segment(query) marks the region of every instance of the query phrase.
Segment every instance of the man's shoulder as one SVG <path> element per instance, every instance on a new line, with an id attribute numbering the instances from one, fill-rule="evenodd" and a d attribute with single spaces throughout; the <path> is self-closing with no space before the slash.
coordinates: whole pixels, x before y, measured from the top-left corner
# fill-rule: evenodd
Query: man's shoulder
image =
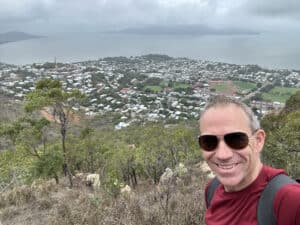
<path id="1" fill-rule="evenodd" d="M 272 179 L 281 174 L 284 174 L 286 178 L 281 179 L 281 182 L 277 182 L 278 184 L 283 183 L 283 184 L 276 192 L 275 198 L 281 199 L 284 198 L 292 198 L 295 194 L 299 194 L 297 195 L 297 199 L 300 198 L 300 183 L 299 183 L 288 176 L 286 171 L 282 169 L 278 169 L 268 166 L 264 165 L 263 169 L 265 174 L 268 178 L 268 182 L 270 182 Z"/>
<path id="2" fill-rule="evenodd" d="M 277 192 L 274 200 L 277 201 L 284 201 L 293 200 L 291 201 L 297 200 L 299 203 L 300 206 L 300 183 L 289 183 L 280 188 Z"/>
<path id="3" fill-rule="evenodd" d="M 298 183 L 291 183 L 285 185 L 278 190 L 275 196 L 273 204 L 274 210 L 278 224 L 300 224 L 300 219 L 299 221 L 300 215 L 300 184 Z"/>
<path id="4" fill-rule="evenodd" d="M 263 175 L 267 182 L 269 182 L 271 179 L 280 174 L 284 174 L 287 175 L 287 172 L 286 171 L 282 169 L 278 169 L 273 167 L 271 167 L 267 165 L 263 165 L 262 171 Z"/>

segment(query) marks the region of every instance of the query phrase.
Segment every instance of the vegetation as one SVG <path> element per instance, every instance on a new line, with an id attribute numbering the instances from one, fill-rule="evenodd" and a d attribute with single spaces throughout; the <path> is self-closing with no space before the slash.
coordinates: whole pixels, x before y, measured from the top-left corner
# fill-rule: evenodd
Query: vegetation
<path id="1" fill-rule="evenodd" d="M 88 124 L 81 120 L 75 125 L 74 114 L 70 107 L 83 97 L 79 92 L 66 92 L 58 81 L 45 79 L 37 83 L 35 90 L 29 93 L 24 104 L 27 114 L 6 122 L 1 122 L 0 130 L 1 137 L 6 139 L 10 142 L 9 149 L 0 152 L 0 219 L 3 224 L 110 224 L 203 225 L 204 206 L 203 189 L 207 180 L 206 175 L 199 168 L 198 164 L 202 159 L 196 142 L 197 130 L 197 121 L 188 121 L 167 126 L 159 123 L 143 123 L 119 130 L 114 130 L 106 124 L 98 122 Z M 284 168 L 295 178 L 300 178 L 300 171 L 299 167 L 300 159 L 299 139 L 300 133 L 300 90 L 287 99 L 285 108 L 281 112 L 265 116 L 262 121 L 262 125 L 268 134 L 263 155 L 264 162 L 275 167 Z M 182 165 L 186 165 L 188 173 L 180 175 L 174 184 L 168 184 L 165 188 L 157 185 L 166 168 L 175 169 Z M 86 186 L 85 180 L 80 178 L 78 174 L 87 174 L 94 173 L 99 174 L 101 182 L 101 188 L 96 190 Z M 40 111 L 48 107 L 54 116 L 47 119 L 40 116 Z M 126 184 L 135 190 L 130 194 L 122 194 L 121 190 Z"/>
<path id="2" fill-rule="evenodd" d="M 146 83 L 147 84 L 143 89 L 147 92 L 152 92 L 157 93 L 162 91 L 164 87 L 169 87 L 174 88 L 174 91 L 179 92 L 184 91 L 188 92 L 192 92 L 192 88 L 187 84 L 183 82 L 175 82 L 171 80 L 169 82 L 161 81 L 161 79 L 159 78 L 150 78 L 152 79 L 148 79 Z"/>
<path id="3" fill-rule="evenodd" d="M 300 171 L 299 167 L 300 159 L 300 116 L 300 90 L 294 94 L 294 95 L 290 97 L 284 109 L 280 113 L 276 114 L 270 114 L 265 117 L 262 121 L 262 125 L 267 133 L 267 138 L 264 151 L 263 152 L 263 157 L 264 161 L 270 165 L 280 168 L 283 168 L 287 170 L 292 177 L 299 178 L 300 176 Z"/>
<path id="4" fill-rule="evenodd" d="M 233 81 L 234 84 L 237 88 L 239 92 L 243 93 L 247 93 L 256 88 L 257 86 L 256 84 L 252 82 L 240 81 Z"/>
<path id="5" fill-rule="evenodd" d="M 1 136 L 6 137 L 11 141 L 16 154 L 24 154 L 28 159 L 30 163 L 27 176 L 21 182 L 27 182 L 29 177 L 34 178 L 55 178 L 58 182 L 58 175 L 62 172 L 69 177 L 71 188 L 73 182 L 70 178 L 75 171 L 94 172 L 105 171 L 102 177 L 106 180 L 113 178 L 132 185 L 137 185 L 139 179 L 151 179 L 155 184 L 166 167 L 174 168 L 180 162 L 188 162 L 201 159 L 198 149 L 194 140 L 197 132 L 195 128 L 181 124 L 165 128 L 162 124 L 152 124 L 125 129 L 118 132 L 109 129 L 101 130 L 96 128 L 82 127 L 80 132 L 70 132 L 70 136 L 66 136 L 74 115 L 71 110 L 72 103 L 81 96 L 78 92 L 66 93 L 58 81 L 46 79 L 37 82 L 35 90 L 27 95 L 24 107 L 29 114 L 9 124 L 4 124 L 1 128 Z M 49 112 L 47 119 L 37 117 L 38 110 L 45 110 L 46 105 Z M 1 174 L 9 180 L 11 175 L 6 171 Z M 130 148 L 133 143 L 135 147 L 133 152 Z M 5 161 L 6 154 L 1 154 Z M 64 168 L 61 172 L 59 168 Z"/>
<path id="6" fill-rule="evenodd" d="M 113 198 L 108 192 L 102 191 L 93 191 L 83 185 L 72 189 L 66 189 L 63 181 L 58 185 L 51 181 L 46 181 L 38 180 L 31 185 L 17 187 L 0 195 L 0 219 L 3 225 L 13 224 L 16 225 L 34 225 L 43 224 L 48 225 L 52 224 L 59 225 L 79 224 L 86 225 L 118 225 L 122 224 L 165 225 L 204 225 L 204 204 L 202 188 L 205 184 L 206 180 L 200 177 L 201 173 L 196 170 L 191 172 L 195 178 L 184 185 L 181 185 L 171 190 L 168 195 L 165 192 L 157 190 L 153 185 L 145 183 L 141 184 L 134 190 L 134 194 L 127 195 L 123 195 Z M 167 209 L 164 201 L 167 196 L 169 197 L 168 207 Z M 195 176 L 199 176 L 196 181 Z"/>
<path id="7" fill-rule="evenodd" d="M 149 54 L 147 55 L 143 55 L 142 57 L 148 60 L 152 60 L 155 61 L 153 60 L 161 61 L 165 61 L 173 59 L 173 58 L 167 55 L 155 54 Z"/>
<path id="8" fill-rule="evenodd" d="M 224 81 L 220 81 L 212 85 L 212 89 L 215 91 L 225 93 L 232 93 L 237 92 L 245 94 L 258 87 L 257 86 L 255 83 L 241 80 L 233 80 L 232 82 Z"/>
<path id="9" fill-rule="evenodd" d="M 185 89 L 191 86 L 187 84 L 182 82 L 175 82 L 174 85 L 175 88 L 180 88 Z"/>
<path id="10" fill-rule="evenodd" d="M 151 85 L 153 86 L 148 85 L 144 87 L 145 92 L 155 92 L 156 93 L 161 91 L 163 89 L 159 86 L 157 86 Z"/>
<path id="11" fill-rule="evenodd" d="M 212 85 L 212 89 L 216 90 L 214 91 L 222 92 L 226 92 L 231 91 L 232 87 L 232 85 L 231 85 L 226 82 L 219 82 L 217 83 Z"/>
<path id="12" fill-rule="evenodd" d="M 268 101 L 272 101 L 272 102 L 276 101 L 284 103 L 289 97 L 298 91 L 299 91 L 299 88 L 281 87 L 275 87 L 266 93 L 264 93 L 262 94 L 263 100 Z"/>
<path id="13" fill-rule="evenodd" d="M 53 69 L 59 67 L 57 68 L 62 67 L 65 65 L 62 63 L 57 63 L 47 62 L 41 65 L 39 64 L 35 64 L 34 62 L 33 67 L 38 69 L 42 68 L 47 69 Z"/>
<path id="14" fill-rule="evenodd" d="M 60 125 L 60 130 L 62 147 L 63 165 L 62 165 L 65 175 L 68 175 L 71 188 L 73 184 L 72 181 L 72 176 L 69 165 L 68 160 L 68 151 L 65 144 L 69 121 L 73 115 L 72 110 L 72 106 L 75 106 L 76 100 L 84 97 L 78 90 L 74 90 L 71 92 L 67 92 L 63 90 L 62 85 L 59 80 L 44 79 L 37 82 L 35 90 L 29 93 L 26 98 L 25 106 L 25 110 L 30 113 L 31 113 L 37 110 L 43 110 L 48 106 L 52 112 L 53 120 L 54 122 L 58 122 Z"/>

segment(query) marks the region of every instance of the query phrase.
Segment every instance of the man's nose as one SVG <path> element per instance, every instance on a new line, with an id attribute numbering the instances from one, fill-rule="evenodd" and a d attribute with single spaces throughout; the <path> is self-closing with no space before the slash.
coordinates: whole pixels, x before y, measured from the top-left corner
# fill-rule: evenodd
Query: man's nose
<path id="1" fill-rule="evenodd" d="M 220 140 L 218 145 L 215 151 L 215 157 L 216 157 L 221 160 L 225 160 L 230 159 L 233 155 L 233 151 L 235 151 L 231 149 L 224 141 L 225 140 Z"/>

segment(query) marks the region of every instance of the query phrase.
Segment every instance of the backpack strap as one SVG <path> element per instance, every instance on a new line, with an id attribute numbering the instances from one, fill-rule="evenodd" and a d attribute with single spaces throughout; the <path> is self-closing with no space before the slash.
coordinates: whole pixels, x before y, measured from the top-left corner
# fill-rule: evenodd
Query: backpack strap
<path id="1" fill-rule="evenodd" d="M 216 178 L 218 177 L 214 177 L 208 187 L 206 195 L 207 204 L 207 208 L 208 208 L 211 202 L 213 196 L 217 188 L 220 183 L 218 179 Z"/>
<path id="2" fill-rule="evenodd" d="M 288 176 L 284 174 L 279 174 L 272 178 L 263 190 L 258 203 L 257 212 L 257 217 L 258 225 L 277 225 L 276 218 L 274 212 L 273 202 L 277 191 L 282 187 L 287 184 L 292 183 L 297 183 L 297 182 Z M 218 179 L 215 177 L 210 183 L 207 190 L 206 197 L 207 204 L 207 208 L 209 207 L 214 194 L 216 190 L 220 183 Z"/>
<path id="3" fill-rule="evenodd" d="M 258 204 L 257 211 L 257 215 L 258 225 L 277 225 L 276 218 L 274 213 L 274 209 L 273 204 L 276 193 L 280 188 L 287 184 L 292 183 L 297 183 L 296 181 L 284 174 L 279 174 L 271 179 L 264 189 L 260 197 Z"/>

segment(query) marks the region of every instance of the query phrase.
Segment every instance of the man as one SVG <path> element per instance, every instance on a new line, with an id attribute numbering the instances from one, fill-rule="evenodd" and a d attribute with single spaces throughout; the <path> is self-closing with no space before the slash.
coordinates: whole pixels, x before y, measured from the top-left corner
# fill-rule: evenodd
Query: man
<path id="1" fill-rule="evenodd" d="M 222 96 L 218 96 L 208 103 L 201 115 L 199 122 L 200 135 L 199 138 L 199 144 L 202 150 L 204 159 L 215 174 L 220 183 L 213 196 L 205 215 L 205 219 L 206 225 L 257 225 L 257 207 L 260 196 L 264 188 L 273 177 L 281 173 L 286 173 L 284 170 L 272 168 L 261 163 L 260 156 L 263 149 L 265 138 L 265 134 L 264 130 L 260 128 L 260 124 L 250 108 L 237 100 Z M 300 225 L 300 184 L 286 184 L 276 193 L 273 204 L 274 212 L 276 219 L 278 225 Z M 206 194 L 208 189 L 206 186 Z"/>

